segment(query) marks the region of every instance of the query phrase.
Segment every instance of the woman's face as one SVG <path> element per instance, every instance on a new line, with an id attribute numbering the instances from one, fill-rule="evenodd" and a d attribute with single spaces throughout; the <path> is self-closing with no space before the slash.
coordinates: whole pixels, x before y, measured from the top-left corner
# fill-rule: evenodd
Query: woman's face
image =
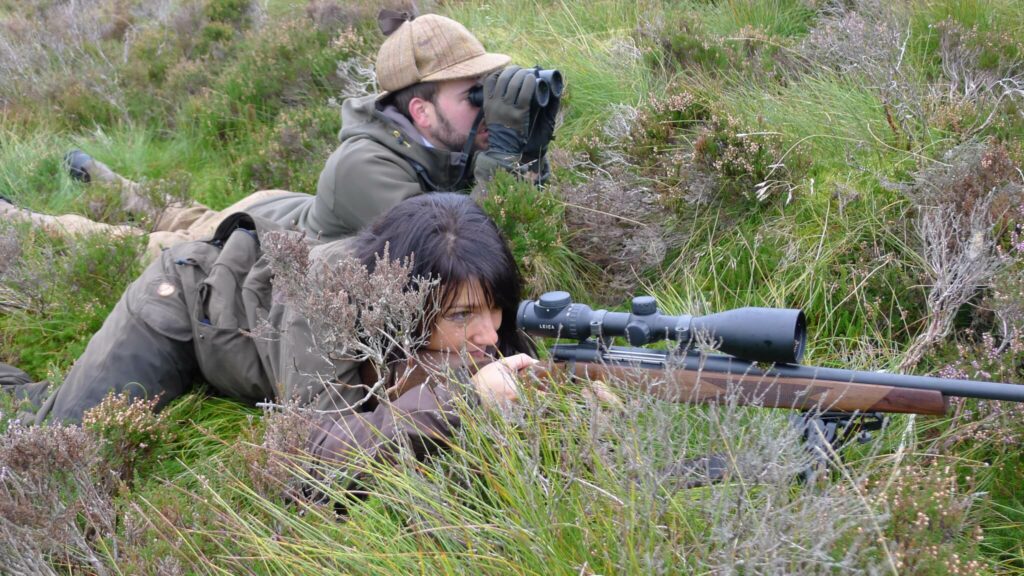
<path id="1" fill-rule="evenodd" d="M 459 287 L 457 295 L 448 308 L 440 313 L 430 333 L 430 337 L 425 347 L 426 350 L 460 353 L 464 352 L 475 360 L 484 360 L 492 356 L 498 341 L 498 333 L 502 320 L 502 310 L 487 302 L 479 283 L 474 280 L 465 283 Z"/>

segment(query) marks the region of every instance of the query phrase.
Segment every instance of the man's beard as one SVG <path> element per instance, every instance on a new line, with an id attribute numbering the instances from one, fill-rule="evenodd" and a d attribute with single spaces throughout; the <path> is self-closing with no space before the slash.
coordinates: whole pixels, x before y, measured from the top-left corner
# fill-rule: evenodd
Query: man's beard
<path id="1" fill-rule="evenodd" d="M 436 127 L 431 134 L 432 138 L 443 145 L 450 151 L 462 151 L 468 138 L 468 134 L 458 134 L 446 117 L 438 111 L 437 116 L 438 122 Z"/>

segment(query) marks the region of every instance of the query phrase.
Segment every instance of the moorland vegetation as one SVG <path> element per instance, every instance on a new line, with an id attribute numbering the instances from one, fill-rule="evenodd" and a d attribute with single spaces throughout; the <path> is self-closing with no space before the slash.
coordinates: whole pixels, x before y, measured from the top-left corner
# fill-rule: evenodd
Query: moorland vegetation
<path id="1" fill-rule="evenodd" d="M 578 301 L 618 308 L 634 293 L 653 293 L 667 313 L 697 313 L 749 305 L 803 308 L 811 321 L 806 363 L 1024 383 L 1024 5 L 1015 0 L 629 0 L 450 0 L 418 5 L 464 22 L 491 50 L 511 54 L 516 63 L 560 68 L 568 82 L 547 188 L 498 177 L 485 206 L 510 238 L 532 295 L 567 288 Z M 10 398 L 0 397 L 0 574 L 364 574 L 455 573 L 514 574 L 935 574 L 1024 573 L 1024 498 L 1018 484 L 1024 465 L 1024 406 L 956 400 L 948 418 L 897 416 L 869 443 L 844 449 L 842 464 L 804 484 L 793 480 L 810 462 L 784 412 L 734 406 L 666 405 L 623 387 L 623 407 L 609 406 L 568 382 L 559 393 L 530 398 L 508 415 L 468 413 L 454 449 L 427 462 L 363 463 L 373 474 L 362 500 L 324 487 L 341 508 L 283 498 L 302 478 L 303 415 L 287 410 L 269 413 L 195 392 L 155 415 L 145 403 L 111 397 L 78 427 L 27 428 L 15 420 Z M 314 192 L 320 168 L 338 140 L 340 101 L 375 90 L 372 63 L 381 39 L 374 18 L 381 3 L 359 0 L 0 0 L 0 195 L 34 210 L 126 222 L 117 191 L 71 180 L 61 163 L 65 151 L 78 146 L 145 186 L 154 197 L 187 196 L 219 209 L 261 188 Z M 0 222 L 0 359 L 57 384 L 140 268 L 141 238 L 57 237 Z M 730 481 L 693 489 L 674 463 L 709 452 L 727 455 Z"/>

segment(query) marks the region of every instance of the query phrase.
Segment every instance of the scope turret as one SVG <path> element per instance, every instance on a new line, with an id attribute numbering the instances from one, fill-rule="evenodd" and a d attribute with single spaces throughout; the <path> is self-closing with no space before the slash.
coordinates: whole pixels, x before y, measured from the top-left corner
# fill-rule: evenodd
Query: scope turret
<path id="1" fill-rule="evenodd" d="M 806 325 L 803 311 L 796 309 L 746 307 L 704 316 L 681 315 L 677 316 L 660 314 L 654 297 L 640 296 L 633 298 L 630 312 L 612 312 L 592 309 L 587 305 L 574 303 L 567 291 L 547 292 L 536 301 L 526 300 L 520 304 L 516 320 L 519 329 L 536 336 L 573 339 L 583 341 L 592 338 L 624 337 L 630 345 L 637 346 L 664 340 L 676 341 L 685 346 L 691 346 L 701 339 L 713 342 L 721 352 L 750 361 L 797 364 L 801 361 L 806 341 Z"/>

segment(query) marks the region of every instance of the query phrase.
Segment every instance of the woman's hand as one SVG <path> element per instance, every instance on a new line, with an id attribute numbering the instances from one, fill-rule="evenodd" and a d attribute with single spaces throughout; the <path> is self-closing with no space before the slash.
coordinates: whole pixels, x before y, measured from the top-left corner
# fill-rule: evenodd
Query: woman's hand
<path id="1" fill-rule="evenodd" d="M 500 406 L 515 402 L 519 399 L 519 387 L 518 380 L 516 375 L 528 367 L 537 363 L 538 361 L 526 354 L 517 354 L 493 362 L 480 369 L 472 378 L 477 392 L 485 406 Z"/>

